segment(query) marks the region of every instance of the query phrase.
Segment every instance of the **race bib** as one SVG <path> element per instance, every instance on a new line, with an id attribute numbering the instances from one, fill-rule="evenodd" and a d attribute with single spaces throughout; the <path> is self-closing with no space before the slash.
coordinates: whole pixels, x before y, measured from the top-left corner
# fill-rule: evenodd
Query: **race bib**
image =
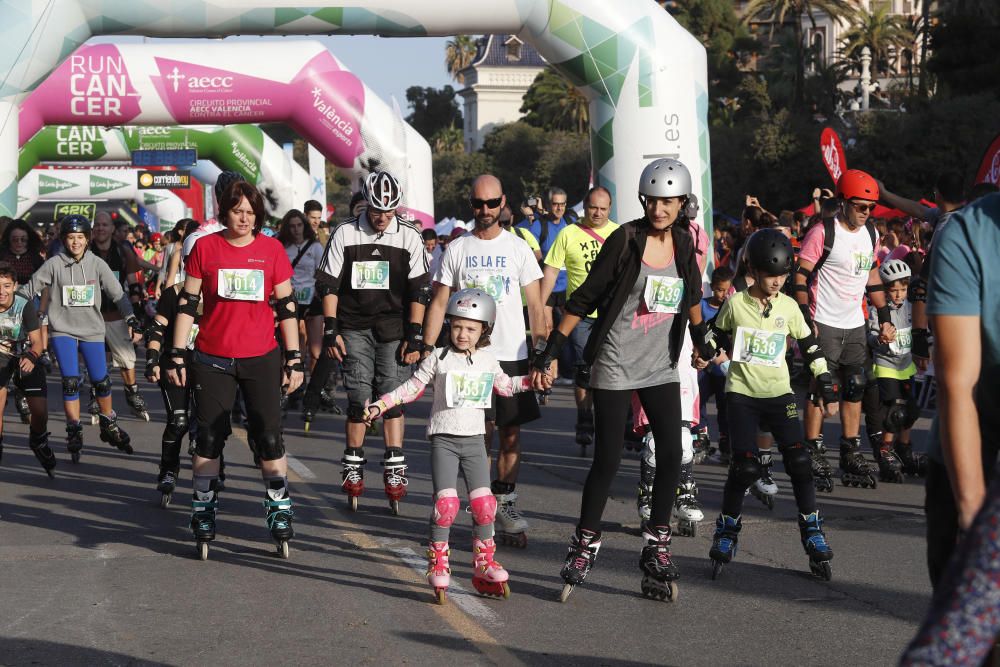
<path id="1" fill-rule="evenodd" d="M 737 328 L 736 338 L 734 342 L 734 352 L 733 361 L 774 368 L 778 367 L 784 363 L 786 334 L 782 332 L 768 331 L 741 326 Z"/>
<path id="2" fill-rule="evenodd" d="M 95 297 L 96 289 L 95 285 L 65 285 L 63 288 L 63 302 L 65 306 L 72 307 L 93 307 L 95 304 Z"/>
<path id="3" fill-rule="evenodd" d="M 120 273 L 120 272 L 116 270 L 111 271 L 116 281 L 121 282 Z"/>
<path id="4" fill-rule="evenodd" d="M 446 405 L 450 408 L 488 408 L 490 405 L 494 381 L 494 373 L 486 372 L 476 372 L 448 371 L 446 379 Z"/>
<path id="5" fill-rule="evenodd" d="M 873 263 L 873 257 L 871 253 L 855 251 L 853 254 L 853 258 L 854 276 L 861 276 L 866 274 L 871 270 Z"/>
<path id="6" fill-rule="evenodd" d="M 389 290 L 389 261 L 360 261 L 352 263 L 351 285 L 354 290 Z"/>
<path id="7" fill-rule="evenodd" d="M 684 291 L 683 279 L 664 276 L 647 276 L 644 293 L 644 302 L 649 313 L 679 313 L 680 306 Z"/>
<path id="8" fill-rule="evenodd" d="M 297 304 L 311 304 L 313 297 L 313 292 L 314 288 L 310 286 L 295 291 L 294 295 Z"/>
<path id="9" fill-rule="evenodd" d="M 217 293 L 221 297 L 234 300 L 253 301 L 264 301 L 264 271 L 259 269 L 218 269 Z"/>
<path id="10" fill-rule="evenodd" d="M 194 350 L 194 344 L 199 331 L 199 324 L 192 324 L 191 328 L 187 337 L 186 348 L 190 350 Z"/>
<path id="11" fill-rule="evenodd" d="M 509 290 L 510 279 L 500 274 L 480 273 L 479 274 L 467 275 L 462 278 L 463 288 L 469 288 L 480 289 L 492 297 L 498 306 L 503 303 L 505 297 Z"/>
<path id="12" fill-rule="evenodd" d="M 895 339 L 889 345 L 889 349 L 894 354 L 899 355 L 910 354 L 912 346 L 912 329 L 908 326 L 907 328 L 897 329 Z"/>

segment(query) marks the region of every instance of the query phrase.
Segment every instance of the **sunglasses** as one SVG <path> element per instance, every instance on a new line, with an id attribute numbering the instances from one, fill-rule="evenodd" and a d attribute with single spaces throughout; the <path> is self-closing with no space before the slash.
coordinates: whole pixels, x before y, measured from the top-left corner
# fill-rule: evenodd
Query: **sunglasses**
<path id="1" fill-rule="evenodd" d="M 869 204 L 861 204 L 851 201 L 851 206 L 859 213 L 870 213 L 875 210 L 876 205 L 875 203 Z"/>
<path id="2" fill-rule="evenodd" d="M 498 197 L 496 198 L 488 199 L 470 198 L 470 204 L 473 209 L 486 208 L 499 208 L 502 202 L 502 197 Z"/>

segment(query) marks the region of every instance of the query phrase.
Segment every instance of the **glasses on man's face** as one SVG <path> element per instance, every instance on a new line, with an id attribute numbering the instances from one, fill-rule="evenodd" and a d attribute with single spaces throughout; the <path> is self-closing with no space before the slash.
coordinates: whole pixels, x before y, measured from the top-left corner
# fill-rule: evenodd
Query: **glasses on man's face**
<path id="1" fill-rule="evenodd" d="M 474 198 L 470 198 L 470 204 L 473 209 L 487 208 L 492 209 L 500 207 L 502 201 L 502 197 L 498 197 L 496 198 L 486 199 Z"/>
<path id="2" fill-rule="evenodd" d="M 567 204 L 568 203 L 564 201 L 560 202 L 553 201 L 552 203 L 551 201 L 551 207 L 554 208 L 561 208 L 559 207 L 565 208 Z"/>
<path id="3" fill-rule="evenodd" d="M 875 210 L 876 204 L 874 203 L 868 204 L 864 204 L 851 201 L 851 206 L 859 213 L 864 214 L 868 214 Z"/>

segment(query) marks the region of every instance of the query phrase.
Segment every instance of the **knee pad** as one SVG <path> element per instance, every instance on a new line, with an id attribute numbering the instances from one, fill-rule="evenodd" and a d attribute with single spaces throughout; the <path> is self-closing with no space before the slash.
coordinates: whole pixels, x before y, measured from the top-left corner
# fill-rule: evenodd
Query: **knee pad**
<path id="1" fill-rule="evenodd" d="M 80 380 L 80 376 L 64 376 L 62 379 L 62 389 L 64 398 L 71 399 L 75 399 L 79 397 Z"/>
<path id="2" fill-rule="evenodd" d="M 445 489 L 438 493 L 435 503 L 433 517 L 435 525 L 442 527 L 450 527 L 456 518 L 460 508 L 460 501 L 457 495 L 457 489 Z"/>
<path id="3" fill-rule="evenodd" d="M 591 371 L 591 367 L 588 365 L 580 365 L 576 367 L 575 380 L 576 387 L 586 390 L 590 389 Z"/>
<path id="4" fill-rule="evenodd" d="M 173 442 L 183 437 L 187 430 L 187 415 L 182 412 L 168 414 L 168 420 L 165 426 L 162 438 L 164 441 Z"/>
<path id="5" fill-rule="evenodd" d="M 107 375 L 101 380 L 93 382 L 93 386 L 97 397 L 101 398 L 106 397 L 111 395 L 111 390 L 112 384 L 110 375 Z"/>
<path id="6" fill-rule="evenodd" d="M 490 493 L 471 499 L 470 504 L 475 525 L 488 525 L 494 523 L 497 506 L 497 499 Z"/>
<path id="7" fill-rule="evenodd" d="M 365 407 L 361 404 L 352 402 L 348 404 L 347 415 L 348 422 L 355 423 L 364 423 Z"/>
<path id="8" fill-rule="evenodd" d="M 694 453 L 693 448 L 693 436 L 688 426 L 681 426 L 681 446 L 682 450 L 681 463 L 682 465 L 687 464 L 692 462 Z"/>
<path id="9" fill-rule="evenodd" d="M 214 433 L 209 428 L 203 432 L 199 431 L 196 441 L 196 454 L 202 458 L 211 459 L 216 459 L 220 457 L 225 439 Z"/>
<path id="10" fill-rule="evenodd" d="M 397 419 L 403 417 L 403 411 L 401 406 L 397 405 L 384 412 L 386 413 L 383 416 L 383 420 Z"/>
<path id="11" fill-rule="evenodd" d="M 271 431 L 264 431 L 255 438 L 256 452 L 262 461 L 271 461 L 281 459 L 285 453 L 284 443 L 280 433 Z"/>
<path id="12" fill-rule="evenodd" d="M 785 471 L 793 481 L 801 479 L 809 479 L 812 475 L 812 465 L 810 453 L 802 443 L 796 443 L 783 449 L 782 453 L 784 463 Z"/>
<path id="13" fill-rule="evenodd" d="M 884 430 L 891 433 L 898 433 L 904 430 L 912 427 L 920 415 L 920 409 L 915 399 L 911 397 L 908 399 L 897 399 L 887 404 L 887 409 L 884 421 Z"/>
<path id="14" fill-rule="evenodd" d="M 864 368 L 859 366 L 846 366 L 841 369 L 842 377 L 842 389 L 841 396 L 844 401 L 849 402 L 860 402 L 864 395 L 867 384 L 866 374 Z"/>
<path id="15" fill-rule="evenodd" d="M 762 476 L 764 471 L 756 456 L 749 452 L 743 452 L 739 453 L 734 453 L 730 466 L 729 477 L 735 481 L 743 488 L 748 488 L 757 480 Z"/>

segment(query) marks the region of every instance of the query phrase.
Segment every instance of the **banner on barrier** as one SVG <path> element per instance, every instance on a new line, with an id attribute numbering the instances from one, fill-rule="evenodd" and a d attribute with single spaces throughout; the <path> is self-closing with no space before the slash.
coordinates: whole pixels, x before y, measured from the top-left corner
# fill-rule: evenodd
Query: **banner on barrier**
<path id="1" fill-rule="evenodd" d="M 151 189 L 187 189 L 191 187 L 191 176 L 190 171 L 140 171 L 137 176 L 137 185 L 140 190 Z"/>

